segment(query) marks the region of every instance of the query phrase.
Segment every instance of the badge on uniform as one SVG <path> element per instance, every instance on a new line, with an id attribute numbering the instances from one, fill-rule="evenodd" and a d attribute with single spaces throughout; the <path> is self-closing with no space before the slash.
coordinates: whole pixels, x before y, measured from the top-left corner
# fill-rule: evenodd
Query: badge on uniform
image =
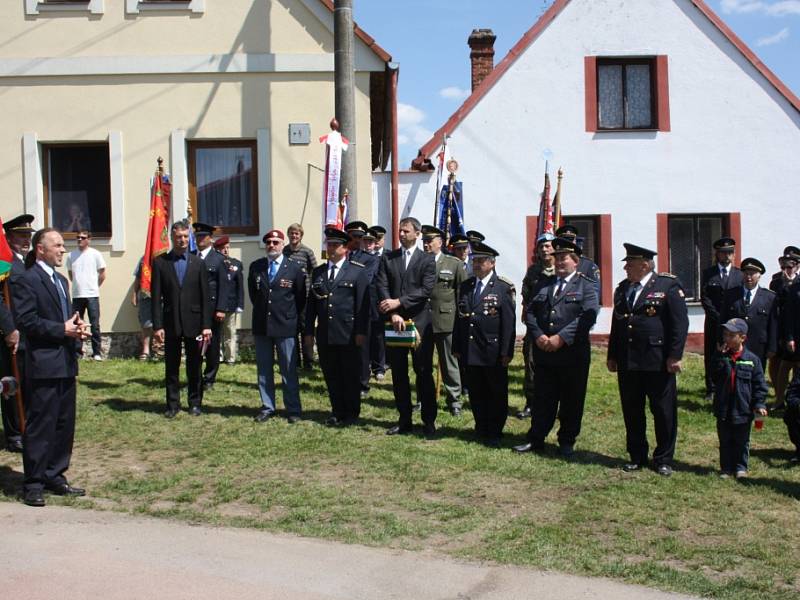
<path id="1" fill-rule="evenodd" d="M 646 314 L 651 317 L 656 315 L 657 313 L 657 308 L 653 305 L 648 305 L 645 310 Z"/>
<path id="2" fill-rule="evenodd" d="M 293 284 L 292 280 L 286 279 L 280 279 L 279 282 L 279 287 L 284 288 L 290 288 L 294 285 Z"/>
<path id="3" fill-rule="evenodd" d="M 662 299 L 666 297 L 666 295 L 664 292 L 660 292 L 656 291 L 657 292 L 652 292 L 647 295 L 646 298 Z"/>

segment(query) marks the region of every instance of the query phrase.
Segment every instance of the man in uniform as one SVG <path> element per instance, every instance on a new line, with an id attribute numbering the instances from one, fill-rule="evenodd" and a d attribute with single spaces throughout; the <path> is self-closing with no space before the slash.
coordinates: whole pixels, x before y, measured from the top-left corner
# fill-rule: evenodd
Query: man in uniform
<path id="1" fill-rule="evenodd" d="M 721 315 L 723 324 L 733 318 L 740 318 L 745 320 L 748 326 L 748 331 L 745 341 L 745 347 L 758 356 L 763 366 L 767 364 L 767 358 L 775 355 L 777 348 L 778 325 L 777 316 L 777 294 L 758 285 L 761 276 L 766 270 L 763 264 L 755 258 L 745 258 L 740 265 L 743 282 L 741 286 L 726 290 L 723 300 Z"/>
<path id="2" fill-rule="evenodd" d="M 372 375 L 379 381 L 383 381 L 387 369 L 383 319 L 377 308 L 377 290 L 370 300 L 370 315 L 369 338 L 370 367 Z M 380 226 L 371 226 L 368 231 L 375 239 L 371 253 L 376 259 L 378 266 L 384 250 L 383 242 L 385 238 L 386 229 Z"/>
<path id="3" fill-rule="evenodd" d="M 68 281 L 54 269 L 62 266 L 65 252 L 62 236 L 53 227 L 37 231 L 32 241 L 35 263 L 15 280 L 11 288 L 15 321 L 27 345 L 25 355 L 25 374 L 26 425 L 23 444 L 24 486 L 24 504 L 40 507 L 45 505 L 43 494 L 45 490 L 64 496 L 84 496 L 85 490 L 70 485 L 64 475 L 70 466 L 75 427 L 77 360 L 82 340 L 88 336 L 84 323 L 76 313 L 71 313 Z"/>
<path id="4" fill-rule="evenodd" d="M 600 270 L 596 263 L 584 256 L 582 247 L 583 239 L 578 237 L 579 233 L 576 227 L 570 224 L 566 224 L 558 228 L 555 233 L 555 236 L 570 240 L 576 245 L 580 259 L 577 272 L 583 274 L 589 279 L 595 282 L 595 287 L 597 295 L 598 301 L 602 298 L 601 291 L 601 285 Z"/>
<path id="5" fill-rule="evenodd" d="M 225 319 L 222 326 L 222 346 L 223 360 L 229 365 L 235 364 L 237 356 L 237 334 L 239 322 L 239 316 L 244 309 L 243 263 L 230 255 L 230 236 L 224 235 L 214 241 L 214 248 L 223 255 L 226 270 L 228 297 L 225 308 Z"/>
<path id="6" fill-rule="evenodd" d="M 452 352 L 452 337 L 455 320 L 457 294 L 461 284 L 467 278 L 463 263 L 457 258 L 442 253 L 443 239 L 443 232 L 436 227 L 424 225 L 422 229 L 423 248 L 435 257 L 436 281 L 431 297 L 432 322 L 434 343 L 438 356 L 440 372 L 446 389 L 448 408 L 455 417 L 461 414 L 461 380 L 458 362 Z"/>
<path id="7" fill-rule="evenodd" d="M 555 260 L 552 243 L 554 236 L 549 233 L 543 233 L 538 238 L 531 264 L 528 268 L 523 280 L 521 293 L 522 297 L 522 322 L 526 323 L 526 314 L 536 286 L 539 281 L 553 276 L 555 272 Z M 524 408 L 515 414 L 518 419 L 531 418 L 531 408 L 535 399 L 534 378 L 534 368 L 533 353 L 529 338 L 526 334 L 523 343 L 524 377 L 523 386 L 526 402 Z"/>
<path id="8" fill-rule="evenodd" d="M 399 236 L 401 247 L 386 253 L 382 256 L 377 278 L 377 289 L 380 311 L 390 322 L 395 331 L 405 331 L 407 320 L 413 320 L 419 340 L 418 345 L 411 351 L 413 369 L 416 375 L 416 386 L 426 438 L 436 434 L 435 422 L 437 407 L 432 369 L 433 340 L 430 303 L 430 298 L 436 280 L 435 263 L 433 256 L 417 248 L 417 242 L 421 234 L 421 225 L 416 218 L 406 217 L 399 222 Z M 411 391 L 408 373 L 408 361 L 409 347 L 389 347 L 387 353 L 392 371 L 394 397 L 399 416 L 398 424 L 386 430 L 388 435 L 404 434 L 412 432 L 412 412 Z"/>
<path id="9" fill-rule="evenodd" d="M 780 272 L 773 274 L 768 288 L 777 294 L 776 300 L 779 328 L 777 353 L 769 363 L 769 375 L 775 391 L 776 400 L 774 408 L 779 409 L 784 406 L 786 388 L 789 381 L 789 375 L 792 370 L 797 371 L 798 363 L 786 359 L 786 345 L 780 325 L 784 317 L 785 306 L 788 290 L 797 279 L 797 272 L 800 259 L 800 248 L 793 246 L 787 246 L 779 259 Z"/>
<path id="10" fill-rule="evenodd" d="M 304 233 L 304 229 L 300 223 L 291 223 L 287 229 L 288 243 L 284 247 L 284 255 L 299 263 L 303 266 L 307 279 L 309 279 L 313 270 L 317 265 L 317 259 L 312 249 L 302 243 Z M 313 370 L 313 346 L 311 349 L 310 354 L 302 340 L 303 336 L 303 322 L 304 314 L 300 314 L 298 321 L 298 329 L 297 341 L 298 351 L 302 353 L 302 365 L 305 370 Z M 308 293 L 308 282 L 306 288 Z"/>
<path id="11" fill-rule="evenodd" d="M 262 407 L 254 419 L 258 422 L 265 422 L 274 416 L 276 408 L 273 359 L 276 353 L 283 386 L 283 395 L 289 423 L 295 423 L 301 419 L 301 404 L 299 392 L 298 363 L 299 354 L 295 346 L 298 327 L 298 316 L 303 312 L 306 302 L 306 272 L 301 264 L 285 256 L 283 252 L 285 237 L 282 231 L 275 229 L 266 233 L 261 240 L 266 246 L 266 257 L 256 260 L 250 265 L 248 277 L 249 296 L 253 305 L 252 326 L 256 349 L 258 386 Z"/>
<path id="12" fill-rule="evenodd" d="M 212 333 L 212 307 L 208 289 L 208 273 L 202 259 L 188 252 L 189 234 L 189 224 L 185 221 L 176 221 L 171 227 L 172 250 L 153 259 L 151 289 L 154 338 L 159 344 L 164 344 L 165 362 L 165 381 L 167 409 L 163 415 L 167 418 L 174 418 L 180 410 L 180 379 L 179 374 L 182 346 L 185 352 L 188 398 L 191 416 L 200 416 L 202 411 L 201 348 L 208 347 Z"/>
<path id="13" fill-rule="evenodd" d="M 375 236 L 376 241 L 374 254 L 379 257 L 382 256 L 385 251 L 385 238 L 386 230 L 383 226 L 377 225 L 373 225 L 370 229 Z"/>
<path id="14" fill-rule="evenodd" d="M 711 400 L 713 396 L 713 357 L 716 351 L 717 344 L 721 341 L 721 324 L 726 321 L 721 317 L 724 296 L 728 289 L 737 288 L 742 285 L 742 272 L 731 263 L 735 252 L 735 240 L 729 237 L 723 237 L 714 242 L 713 246 L 715 253 L 715 264 L 703 271 L 701 275 L 701 301 L 705 312 L 704 331 L 704 357 L 706 400 Z"/>
<path id="15" fill-rule="evenodd" d="M 347 261 L 349 234 L 329 226 L 325 231 L 327 262 L 314 269 L 311 278 L 311 289 L 306 310 L 304 342 L 308 345 L 313 344 L 315 332 L 320 363 L 331 403 L 332 415 L 325 421 L 328 426 L 347 426 L 357 424 L 360 413 L 360 391 L 359 387 L 360 361 L 360 346 L 365 345 L 369 318 L 369 309 L 367 302 L 369 284 L 364 266 L 359 262 Z"/>
<path id="16" fill-rule="evenodd" d="M 581 427 L 591 356 L 589 333 L 596 320 L 599 306 L 594 280 L 577 271 L 580 260 L 577 243 L 569 239 L 557 238 L 552 242 L 556 271 L 555 276 L 540 279 L 534 287 L 525 312 L 527 335 L 536 367 L 532 421 L 527 443 L 513 448 L 517 452 L 528 452 L 543 449 L 545 440 L 558 416 L 559 422 L 558 440 L 560 453 L 568 458 L 573 455 L 575 442 Z"/>
<path id="17" fill-rule="evenodd" d="M 457 357 L 462 360 L 466 370 L 470 404 L 475 419 L 476 435 L 490 447 L 499 447 L 508 411 L 508 367 L 513 356 L 515 339 L 515 313 L 514 288 L 508 281 L 498 276 L 494 269 L 498 252 L 482 242 L 476 241 L 472 246 L 474 276 L 461 283 L 458 294 L 458 316 L 454 329 L 453 347 Z"/>
<path id="18" fill-rule="evenodd" d="M 198 251 L 197 255 L 203 260 L 208 274 L 208 300 L 211 306 L 213 315 L 211 340 L 205 355 L 205 365 L 202 382 L 203 391 L 213 389 L 219 367 L 222 325 L 225 319 L 225 311 L 228 295 L 228 282 L 224 256 L 214 248 L 214 238 L 213 234 L 216 228 L 206 224 L 197 222 L 193 225 Z"/>
<path id="19" fill-rule="evenodd" d="M 0 293 L 5 297 L 4 287 L 8 287 L 8 296 L 12 301 L 13 308 L 13 286 L 16 279 L 24 274 L 26 270 L 24 263 L 25 255 L 29 252 L 31 244 L 31 237 L 34 230 L 31 225 L 34 219 L 32 215 L 24 214 L 13 218 L 3 224 L 4 232 L 13 256 L 9 276 L 0 285 Z M 15 396 L 0 398 L 0 408 L 5 439 L 5 448 L 10 452 L 22 452 L 22 436 Z M 25 364 L 24 355 L 26 344 L 24 337 L 20 337 L 16 348 L 17 364 L 20 377 L 20 383 L 25 381 Z M 4 362 L 3 370 L 11 374 L 11 353 L 5 348 L 0 349 L 0 360 Z M 24 386 L 21 386 L 21 392 L 24 398 Z"/>
<path id="20" fill-rule="evenodd" d="M 627 472 L 638 471 L 648 463 L 648 446 L 646 431 L 645 399 L 649 398 L 654 421 L 656 440 L 653 461 L 656 471 L 663 476 L 670 476 L 677 434 L 677 398 L 676 375 L 680 370 L 689 324 L 684 292 L 678 279 L 669 273 L 655 274 L 653 258 L 656 252 L 626 242 L 625 270 L 628 277 L 618 285 L 615 294 L 607 360 L 607 370 L 617 373 L 623 414 L 626 428 L 626 441 L 630 460 L 622 469 Z"/>

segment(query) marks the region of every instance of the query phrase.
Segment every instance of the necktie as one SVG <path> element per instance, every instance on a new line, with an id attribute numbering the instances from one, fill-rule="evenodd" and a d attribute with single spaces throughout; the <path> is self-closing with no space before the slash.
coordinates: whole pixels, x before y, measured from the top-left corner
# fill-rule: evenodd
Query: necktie
<path id="1" fill-rule="evenodd" d="M 483 286 L 482 281 L 478 280 L 476 284 L 473 302 L 474 305 L 477 305 L 478 301 L 479 301 Z"/>
<path id="2" fill-rule="evenodd" d="M 744 301 L 746 311 L 747 310 L 748 310 L 750 306 L 752 294 L 751 296 L 751 290 L 747 288 Z"/>
<path id="3" fill-rule="evenodd" d="M 69 318 L 69 309 L 67 305 L 67 301 L 65 292 L 60 282 L 57 277 L 55 271 L 52 276 L 53 281 L 58 291 L 61 304 L 61 306 L 64 322 Z"/>
<path id="4" fill-rule="evenodd" d="M 632 284 L 628 296 L 628 305 L 632 310 L 635 302 L 636 294 L 641 286 L 638 282 Z"/>
<path id="5" fill-rule="evenodd" d="M 720 272 L 721 280 L 724 286 L 725 282 L 726 283 L 728 275 L 727 269 L 722 268 Z"/>
<path id="6" fill-rule="evenodd" d="M 554 299 L 558 299 L 563 291 L 564 285 L 565 285 L 565 281 L 563 278 L 559 278 L 557 287 L 554 294 Z"/>
<path id="7" fill-rule="evenodd" d="M 277 265 L 275 261 L 270 261 L 269 270 L 268 275 L 270 283 L 274 280 L 277 270 Z"/>
<path id="8" fill-rule="evenodd" d="M 329 279 L 328 281 L 331 283 L 335 280 L 335 276 L 336 266 L 335 264 L 332 264 L 330 268 Z"/>
<path id="9" fill-rule="evenodd" d="M 411 256 L 411 250 L 406 250 L 405 253 L 405 266 L 407 269 Z"/>

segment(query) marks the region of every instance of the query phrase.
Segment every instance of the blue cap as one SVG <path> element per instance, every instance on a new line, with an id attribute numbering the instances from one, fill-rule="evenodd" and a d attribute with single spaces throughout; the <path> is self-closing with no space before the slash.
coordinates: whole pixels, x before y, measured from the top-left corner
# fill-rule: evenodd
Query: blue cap
<path id="1" fill-rule="evenodd" d="M 743 319 L 739 318 L 732 318 L 722 325 L 723 328 L 728 331 L 733 333 L 746 334 L 748 333 L 748 326 L 747 322 Z"/>

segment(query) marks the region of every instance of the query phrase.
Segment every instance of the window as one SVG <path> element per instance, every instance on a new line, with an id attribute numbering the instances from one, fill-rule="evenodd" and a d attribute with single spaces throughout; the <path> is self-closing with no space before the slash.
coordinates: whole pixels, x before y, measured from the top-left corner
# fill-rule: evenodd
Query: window
<path id="1" fill-rule="evenodd" d="M 613 131 L 670 130 L 668 78 L 667 72 L 668 62 L 666 56 L 650 57 L 585 57 L 586 130 L 592 132 Z"/>
<path id="2" fill-rule="evenodd" d="M 193 218 L 198 221 L 220 227 L 227 233 L 258 234 L 258 202 L 256 141 L 240 140 L 237 141 L 217 141 L 189 142 L 189 192 Z"/>
<path id="3" fill-rule="evenodd" d="M 89 229 L 95 237 L 110 237 L 112 232 L 111 210 L 110 156 L 108 143 L 43 144 L 44 186 L 46 216 L 48 225 L 60 230 L 66 237 L 74 237 L 75 233 L 82 229 Z"/>
<path id="4" fill-rule="evenodd" d="M 597 230 L 597 218 L 593 216 L 565 216 L 562 218 L 563 224 L 573 225 L 578 231 L 579 240 L 582 244 L 582 255 L 590 259 L 597 264 L 599 264 L 597 258 L 599 254 Z"/>
<path id="5" fill-rule="evenodd" d="M 714 255 L 712 246 L 715 240 L 729 234 L 727 215 L 668 215 L 668 252 L 670 271 L 678 277 L 683 285 L 688 300 L 700 300 L 700 277 L 703 270 L 713 263 Z"/>
<path id="6" fill-rule="evenodd" d="M 103 14 L 103 0 L 25 0 L 25 9 L 26 15 L 33 16 L 43 13 L 49 13 L 80 12 L 94 14 Z"/>
<path id="7" fill-rule="evenodd" d="M 184 11 L 194 13 L 203 13 L 205 8 L 205 0 L 126 0 L 126 12 L 130 14 L 136 14 L 143 11 Z"/>

